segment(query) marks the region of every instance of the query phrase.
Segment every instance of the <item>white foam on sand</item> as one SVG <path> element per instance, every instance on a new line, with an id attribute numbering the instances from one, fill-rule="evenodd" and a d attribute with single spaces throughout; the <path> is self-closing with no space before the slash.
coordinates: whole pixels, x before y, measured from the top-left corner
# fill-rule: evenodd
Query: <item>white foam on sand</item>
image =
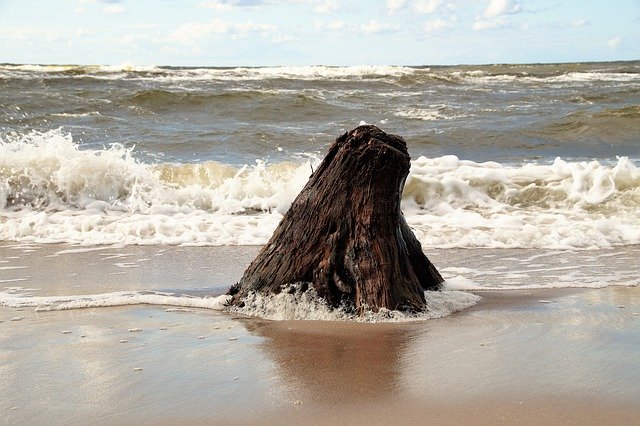
<path id="1" fill-rule="evenodd" d="M 228 311 L 233 313 L 273 320 L 311 320 L 334 321 L 383 322 L 402 322 L 419 321 L 444 317 L 476 304 L 482 297 L 473 294 L 457 291 L 425 292 L 427 307 L 425 312 L 413 314 L 383 309 L 376 313 L 369 311 L 360 316 L 343 309 L 332 309 L 311 290 L 305 292 L 297 291 L 288 292 L 284 291 L 276 295 L 251 294 L 244 299 L 245 305 L 241 308 L 228 306 L 231 296 L 223 295 L 215 297 L 195 297 L 152 292 L 118 292 L 89 295 L 59 296 L 34 296 L 28 291 L 21 292 L 14 289 L 10 291 L 0 292 L 0 306 L 16 309 L 33 308 L 38 312 L 121 306 L 140 305 L 168 306 L 179 309 L 192 308 L 208 309 L 218 311 Z"/>
<path id="2" fill-rule="evenodd" d="M 197 308 L 217 310 L 224 310 L 230 296 L 222 295 L 215 297 L 195 297 L 171 295 L 166 293 L 146 292 L 116 292 L 100 294 L 63 296 L 33 296 L 25 292 L 18 292 L 14 290 L 10 292 L 0 292 L 0 305 L 14 309 L 35 308 L 37 312 L 46 311 L 68 310 L 88 308 L 123 306 L 132 305 L 148 305 L 171 306 L 186 308 Z"/>
<path id="3" fill-rule="evenodd" d="M 258 293 L 252 293 L 243 298 L 244 306 L 240 308 L 236 307 L 229 308 L 233 312 L 273 320 L 307 320 L 330 321 L 383 322 L 412 322 L 444 317 L 477 304 L 481 297 L 470 293 L 458 291 L 425 291 L 427 309 L 423 312 L 415 314 L 381 308 L 378 312 L 368 311 L 360 316 L 346 308 L 332 308 L 322 299 L 318 298 L 314 290 L 300 291 L 298 287 L 292 286 L 289 290 L 283 291 L 276 295 L 266 295 Z"/>

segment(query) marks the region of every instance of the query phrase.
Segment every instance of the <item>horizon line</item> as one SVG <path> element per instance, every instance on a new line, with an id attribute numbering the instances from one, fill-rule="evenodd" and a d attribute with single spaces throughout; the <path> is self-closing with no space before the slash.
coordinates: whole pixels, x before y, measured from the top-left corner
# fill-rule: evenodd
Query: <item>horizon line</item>
<path id="1" fill-rule="evenodd" d="M 323 64 L 297 65 L 284 64 L 278 65 L 186 65 L 156 64 L 137 64 L 126 61 L 119 63 L 49 63 L 27 62 L 22 63 L 12 62 L 1 62 L 0 66 L 11 66 L 30 65 L 34 66 L 85 67 L 118 67 L 116 66 L 175 68 L 217 68 L 221 69 L 246 68 L 276 68 L 295 67 L 299 68 L 308 67 L 323 67 L 338 68 L 361 67 L 406 67 L 410 68 L 431 67 L 451 67 L 474 66 L 500 66 L 521 65 L 525 66 L 554 65 L 604 64 L 640 62 L 640 58 L 635 59 L 605 60 L 570 61 L 552 62 L 497 62 L 475 63 L 435 64 L 362 64 L 340 65 Z"/>

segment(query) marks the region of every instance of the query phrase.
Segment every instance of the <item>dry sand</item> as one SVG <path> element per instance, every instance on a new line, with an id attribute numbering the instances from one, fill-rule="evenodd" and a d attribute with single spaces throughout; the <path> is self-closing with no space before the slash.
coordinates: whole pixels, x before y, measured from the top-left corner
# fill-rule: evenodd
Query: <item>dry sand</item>
<path id="1" fill-rule="evenodd" d="M 292 321 L 276 322 L 199 309 L 177 310 L 164 306 L 130 306 L 47 312 L 0 307 L 0 424 L 256 424 L 444 424 L 638 424 L 640 410 L 640 287 L 610 287 L 602 289 L 499 291 L 479 292 L 484 299 L 475 307 L 442 319 L 402 324 L 371 324 Z M 3 265 L 25 264 L 22 277 L 25 287 L 40 283 L 44 294 L 123 290 L 191 288 L 193 293 L 213 291 L 238 278 L 257 248 L 236 249 L 232 252 L 210 248 L 163 248 L 164 260 L 152 260 L 157 248 L 127 248 L 57 254 L 61 246 L 43 246 L 26 253 L 21 249 L 4 247 L 0 257 L 19 257 Z M 130 263 L 144 266 L 127 268 L 104 266 L 115 251 Z M 50 263 L 36 263 L 32 253 Z M 5 279 L 15 280 L 17 275 L 4 274 Z M 21 269 L 4 269 L 16 273 Z"/>

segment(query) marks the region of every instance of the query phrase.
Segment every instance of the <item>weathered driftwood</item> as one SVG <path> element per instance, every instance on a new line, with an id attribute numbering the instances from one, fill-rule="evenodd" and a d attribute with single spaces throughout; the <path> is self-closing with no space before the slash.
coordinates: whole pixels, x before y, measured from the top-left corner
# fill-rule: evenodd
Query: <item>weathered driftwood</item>
<path id="1" fill-rule="evenodd" d="M 242 305 L 242 298 L 249 292 L 278 293 L 290 283 L 307 283 L 332 306 L 346 306 L 361 312 L 365 309 L 377 311 L 381 308 L 409 311 L 422 311 L 425 307 L 424 290 L 437 290 L 443 281 L 441 275 L 424 254 L 420 244 L 406 222 L 400 209 L 401 194 L 411 165 L 405 141 L 401 137 L 387 134 L 375 126 L 362 125 L 344 134 L 334 142 L 325 158 L 287 211 L 271 238 L 245 272 L 241 280 L 229 290 L 233 304 Z"/>

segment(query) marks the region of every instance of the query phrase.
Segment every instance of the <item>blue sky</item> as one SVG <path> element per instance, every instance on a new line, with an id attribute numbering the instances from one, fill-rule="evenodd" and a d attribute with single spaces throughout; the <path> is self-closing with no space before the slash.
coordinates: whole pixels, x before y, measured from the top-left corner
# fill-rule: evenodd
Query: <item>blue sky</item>
<path id="1" fill-rule="evenodd" d="M 413 65 L 601 61 L 640 59 L 640 0 L 352 0 L 48 0 L 0 0 L 0 62 L 21 63 L 169 65 L 209 66 L 262 65 Z"/>

